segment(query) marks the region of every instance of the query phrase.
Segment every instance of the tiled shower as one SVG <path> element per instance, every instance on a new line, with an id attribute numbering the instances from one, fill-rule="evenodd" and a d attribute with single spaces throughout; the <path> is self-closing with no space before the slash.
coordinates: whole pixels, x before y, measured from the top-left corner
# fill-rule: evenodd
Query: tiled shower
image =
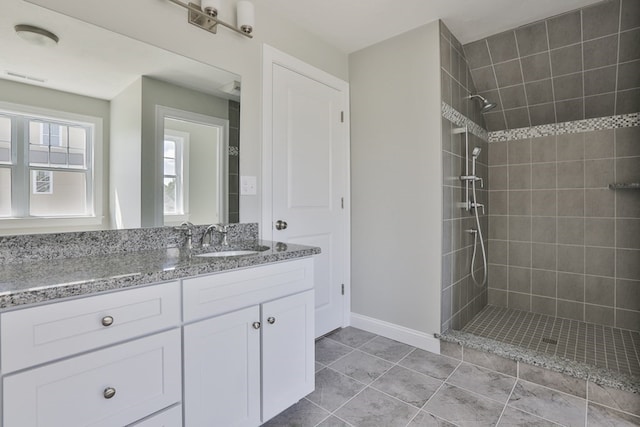
<path id="1" fill-rule="evenodd" d="M 631 185 L 613 190 L 609 185 L 640 183 L 640 4 L 638 0 L 610 0 L 533 23 L 461 46 L 443 25 L 441 33 L 443 124 L 444 211 L 442 330 L 461 330 L 574 360 L 616 369 L 611 360 L 625 359 L 618 372 L 640 376 L 640 200 L 640 190 Z M 455 168 L 461 142 L 452 130 L 472 121 L 484 129 L 474 131 L 471 146 L 486 144 L 488 153 L 478 174 L 485 179 L 488 211 L 486 229 L 489 269 L 487 292 L 473 288 L 468 278 L 471 242 L 457 230 L 468 228 L 470 216 L 455 206 L 461 200 L 456 181 L 461 171 Z M 479 106 L 463 99 L 469 93 L 478 93 L 498 104 L 496 108 L 482 116 L 474 107 Z"/>

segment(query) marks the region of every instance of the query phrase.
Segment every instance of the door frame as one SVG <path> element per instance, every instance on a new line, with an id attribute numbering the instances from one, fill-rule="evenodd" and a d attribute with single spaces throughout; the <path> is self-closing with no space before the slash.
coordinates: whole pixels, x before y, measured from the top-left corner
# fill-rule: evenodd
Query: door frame
<path id="1" fill-rule="evenodd" d="M 344 294 L 342 320 L 342 327 L 350 326 L 351 310 L 351 285 L 351 239 L 350 220 L 351 216 L 350 191 L 350 124 L 349 83 L 281 51 L 267 44 L 263 44 L 262 49 L 262 183 L 261 197 L 262 201 L 260 234 L 262 239 L 273 240 L 273 206 L 272 202 L 273 186 L 273 142 L 272 138 L 273 98 L 273 66 L 278 65 L 340 91 L 343 96 L 344 106 L 344 137 L 346 145 L 344 203 L 343 229 L 344 233 Z"/>

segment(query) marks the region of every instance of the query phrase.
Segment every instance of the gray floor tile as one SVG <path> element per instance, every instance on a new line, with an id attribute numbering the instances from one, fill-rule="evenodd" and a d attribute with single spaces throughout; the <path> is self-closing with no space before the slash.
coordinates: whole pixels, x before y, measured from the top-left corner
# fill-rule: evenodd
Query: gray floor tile
<path id="1" fill-rule="evenodd" d="M 317 372 L 325 367 L 325 366 L 317 362 L 315 364 L 315 371 L 313 372 Z"/>
<path id="2" fill-rule="evenodd" d="M 341 343 L 355 348 L 360 346 L 371 340 L 376 337 L 376 335 L 366 331 L 351 327 L 345 327 L 326 336 L 329 338 L 335 340 Z"/>
<path id="3" fill-rule="evenodd" d="M 495 400 L 505 403 L 508 399 L 516 380 L 515 378 L 490 370 L 465 363 L 462 363 L 446 382 L 474 392 Z"/>
<path id="4" fill-rule="evenodd" d="M 315 343 L 315 352 L 316 362 L 326 365 L 328 365 L 334 362 L 338 359 L 353 351 L 353 349 L 330 339 L 322 338 Z"/>
<path id="5" fill-rule="evenodd" d="M 560 425 L 514 408 L 507 406 L 497 426 L 512 427 L 544 427 L 548 426 L 551 427 L 560 426 Z"/>
<path id="6" fill-rule="evenodd" d="M 363 352 L 356 350 L 331 365 L 331 368 L 366 384 L 368 384 L 375 380 L 393 366 L 393 364 Z"/>
<path id="7" fill-rule="evenodd" d="M 584 426 L 586 404 L 585 400 L 525 381 L 519 379 L 509 401 L 509 405 L 533 414 L 567 426 Z"/>
<path id="8" fill-rule="evenodd" d="M 395 363 L 410 352 L 414 347 L 383 337 L 378 336 L 360 347 L 360 350 Z"/>
<path id="9" fill-rule="evenodd" d="M 315 426 L 322 420 L 330 415 L 329 412 L 322 409 L 305 399 L 302 400 L 278 415 L 263 425 L 263 427 L 278 427 L 289 426 L 304 427 L 308 426 L 311 427 Z"/>
<path id="10" fill-rule="evenodd" d="M 455 427 L 455 424 L 453 424 L 425 411 L 420 411 L 416 416 L 407 427 Z"/>
<path id="11" fill-rule="evenodd" d="M 504 406 L 492 400 L 491 400 L 451 385 L 445 384 L 427 403 L 424 408 L 428 412 L 461 426 L 472 426 L 476 427 L 485 426 L 494 426 L 497 422 Z"/>
<path id="12" fill-rule="evenodd" d="M 318 425 L 318 427 L 351 427 L 347 423 L 334 416 L 331 416 Z"/>
<path id="13" fill-rule="evenodd" d="M 442 381 L 437 380 L 428 376 L 422 375 L 399 366 L 395 366 L 372 384 L 371 386 L 414 406 L 421 408 L 437 389 L 442 385 Z"/>
<path id="14" fill-rule="evenodd" d="M 400 365 L 441 380 L 446 379 L 454 370 L 461 361 L 425 351 L 420 349 L 416 349 L 399 363 Z"/>
<path id="15" fill-rule="evenodd" d="M 316 373 L 316 379 L 315 390 L 306 397 L 312 402 L 315 403 L 323 408 L 332 412 L 334 411 L 364 388 L 364 385 L 333 370 L 326 368 Z"/>
<path id="16" fill-rule="evenodd" d="M 638 417 L 598 405 L 597 404 L 589 403 L 587 414 L 587 426 L 610 427 L 640 426 L 640 417 Z"/>
<path id="17" fill-rule="evenodd" d="M 337 411 L 336 415 L 356 427 L 405 427 L 414 416 L 418 410 L 412 407 L 371 388 L 367 388 L 344 406 Z"/>

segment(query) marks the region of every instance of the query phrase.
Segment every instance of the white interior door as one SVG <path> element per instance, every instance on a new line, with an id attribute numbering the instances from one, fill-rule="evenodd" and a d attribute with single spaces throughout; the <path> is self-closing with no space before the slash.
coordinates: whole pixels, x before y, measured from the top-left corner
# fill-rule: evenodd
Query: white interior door
<path id="1" fill-rule="evenodd" d="M 345 209 L 348 189 L 348 128 L 343 119 L 347 105 L 347 91 L 278 64 L 272 65 L 272 126 L 271 169 L 272 173 L 271 210 L 272 239 L 283 242 L 319 246 L 323 252 L 315 258 L 315 273 L 316 337 L 344 325 L 345 299 L 342 285 L 347 285 L 348 255 L 348 216 Z"/>

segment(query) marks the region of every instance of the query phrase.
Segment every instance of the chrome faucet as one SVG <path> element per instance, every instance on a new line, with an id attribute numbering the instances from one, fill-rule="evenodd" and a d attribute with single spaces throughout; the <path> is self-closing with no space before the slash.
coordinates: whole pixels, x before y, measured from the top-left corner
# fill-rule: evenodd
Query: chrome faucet
<path id="1" fill-rule="evenodd" d="M 183 222 L 179 227 L 175 227 L 175 230 L 184 231 L 185 231 L 186 237 L 185 247 L 188 249 L 192 249 L 193 245 L 192 246 L 193 230 L 194 225 L 190 222 L 186 221 L 188 222 Z"/>
<path id="2" fill-rule="evenodd" d="M 213 239 L 213 230 L 222 234 L 221 246 L 229 246 L 227 237 L 228 229 L 228 225 L 216 224 L 212 224 L 206 228 L 201 240 L 201 247 L 207 247 L 211 246 Z M 208 241 L 206 240 L 208 235 Z"/>

